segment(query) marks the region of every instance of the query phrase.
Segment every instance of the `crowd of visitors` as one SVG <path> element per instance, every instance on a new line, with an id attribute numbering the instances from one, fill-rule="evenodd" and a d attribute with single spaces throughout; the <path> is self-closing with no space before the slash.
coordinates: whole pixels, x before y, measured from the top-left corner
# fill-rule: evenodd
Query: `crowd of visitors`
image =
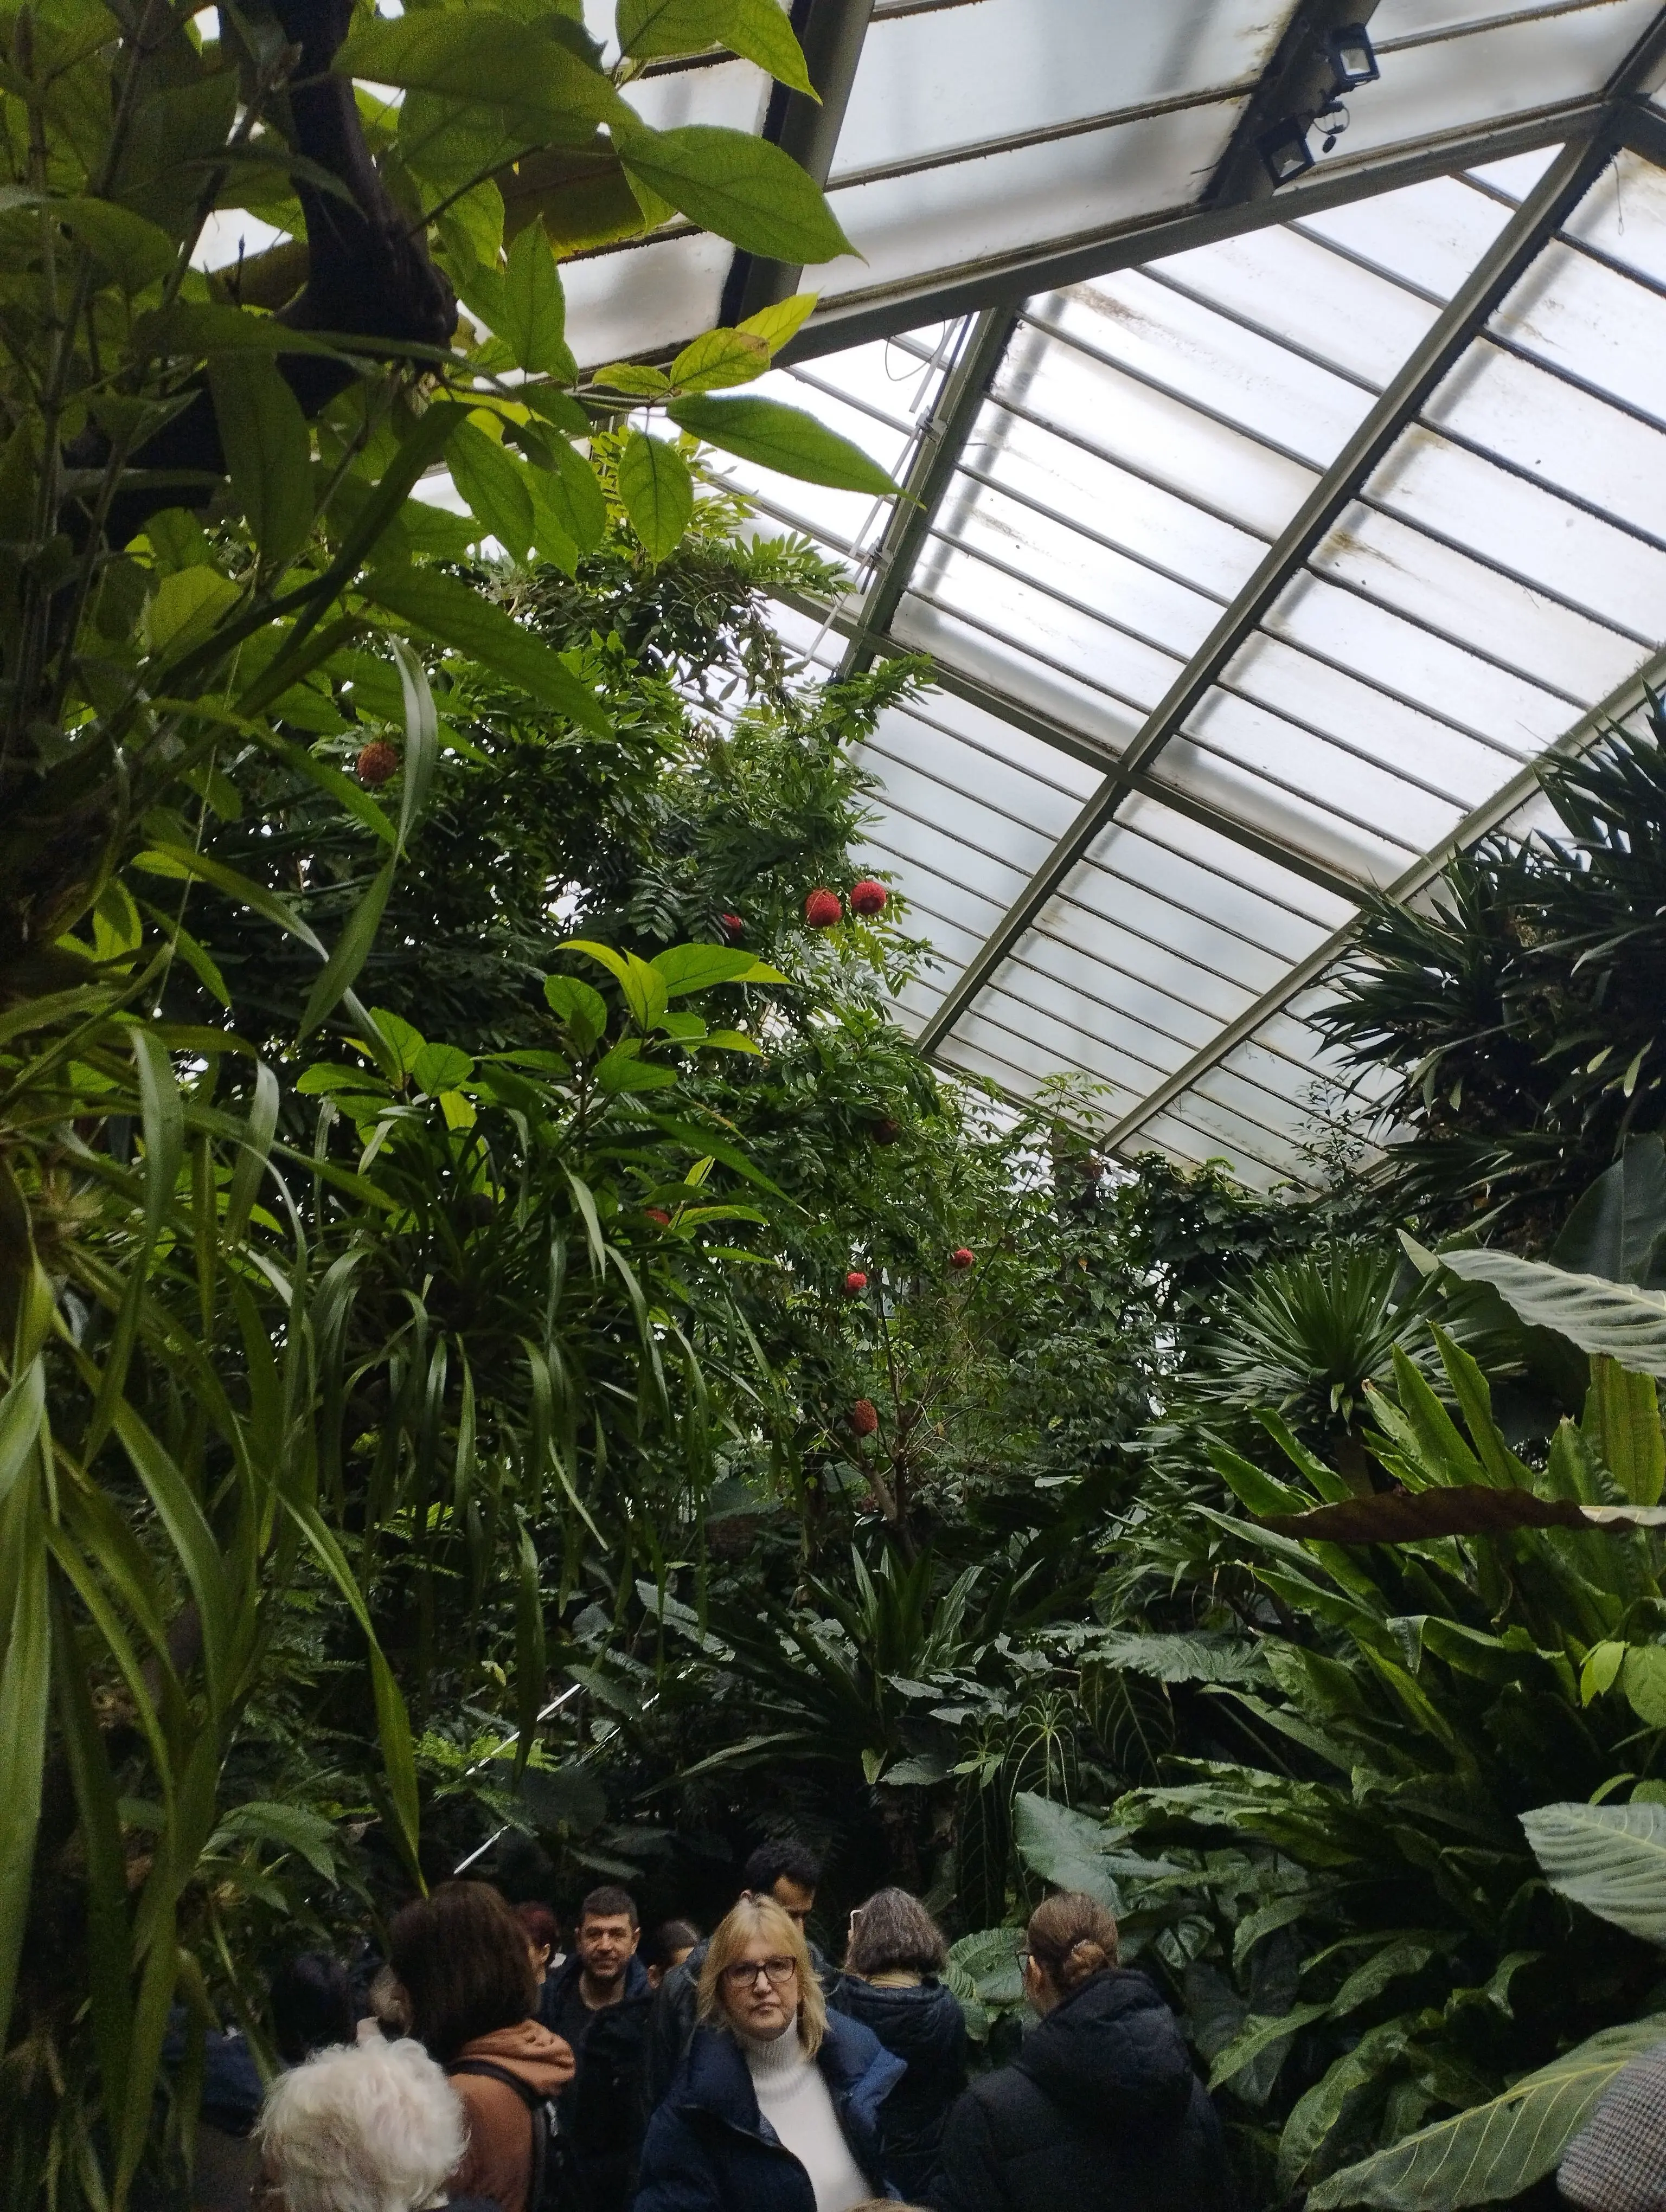
<path id="1" fill-rule="evenodd" d="M 1229 2212 L 1233 2193 L 1219 2126 L 1173 2016 L 1148 1978 L 1120 1965 L 1115 1920 L 1086 1895 L 1055 1895 L 1032 1915 L 1019 1952 L 1034 2025 L 1012 2063 L 969 2080 L 966 2033 L 941 1932 L 917 1898 L 884 1888 L 851 1915 L 842 1963 L 836 1967 L 808 1938 L 820 1869 L 801 1844 L 772 1841 L 751 1854 L 738 1901 L 707 1940 L 681 1919 L 644 1933 L 629 1892 L 609 1884 L 585 1896 L 570 1926 L 570 1950 L 548 1906 L 512 1906 L 487 1882 L 453 1880 L 404 1908 L 392 1923 L 385 1965 L 364 1964 L 357 2008 L 344 1967 L 316 1955 L 292 1963 L 272 1984 L 272 2020 L 281 2070 L 243 2129 L 252 2161 L 242 2200 L 277 2212 L 872 2212 L 899 2203 L 950 2212 Z M 240 2212 L 223 2194 L 210 2212 Z"/>

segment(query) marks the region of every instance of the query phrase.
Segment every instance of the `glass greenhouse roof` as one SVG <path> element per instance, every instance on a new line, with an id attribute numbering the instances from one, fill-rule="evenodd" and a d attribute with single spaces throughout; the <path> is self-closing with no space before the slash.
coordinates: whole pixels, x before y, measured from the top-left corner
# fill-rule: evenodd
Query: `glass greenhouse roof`
<path id="1" fill-rule="evenodd" d="M 624 284 L 623 251 L 569 264 L 569 329 L 582 359 L 660 352 L 700 326 L 804 285 L 823 295 L 790 359 L 763 384 L 856 439 L 908 489 L 896 503 L 763 480 L 730 465 L 774 526 L 803 528 L 848 565 L 852 584 L 837 606 L 783 609 L 782 631 L 815 665 L 854 667 L 899 649 L 930 652 L 939 684 L 918 705 L 886 714 L 866 756 L 882 790 L 866 859 L 896 884 L 939 960 L 897 1009 L 934 1056 L 1025 1098 L 1057 1077 L 1085 1077 L 1110 1146 L 1229 1161 L 1252 1183 L 1307 1179 L 1335 1096 L 1309 1012 L 1370 886 L 1410 899 L 1449 854 L 1532 799 L 1534 760 L 1633 711 L 1666 657 L 1666 120 L 1651 97 L 1666 64 L 1666 9 L 1630 0 L 1505 7 L 1428 0 L 1266 12 L 1231 0 L 836 0 L 823 21 L 828 114 L 766 95 L 757 73 L 729 62 L 651 80 L 667 120 L 747 122 L 818 162 L 860 259 L 803 274 L 745 264 L 691 230 L 628 250 L 658 258 L 663 281 Z M 1307 101 L 1328 33 L 1367 17 L 1382 74 L 1348 95 L 1351 125 L 1331 155 L 1274 195 L 1256 142 Z"/>

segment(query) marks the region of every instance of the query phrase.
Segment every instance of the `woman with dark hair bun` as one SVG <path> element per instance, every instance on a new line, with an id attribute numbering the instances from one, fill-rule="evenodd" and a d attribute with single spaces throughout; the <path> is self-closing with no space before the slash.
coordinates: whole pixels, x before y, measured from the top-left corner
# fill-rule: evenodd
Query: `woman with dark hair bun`
<path id="1" fill-rule="evenodd" d="M 833 2008 L 863 2023 L 908 2070 L 885 2100 L 879 2114 L 887 2176 L 910 2199 L 925 2196 L 937 2172 L 942 2130 L 949 2111 L 966 2087 L 966 2034 L 959 2002 L 938 1978 L 947 1963 L 944 1936 L 920 1901 L 903 1888 L 883 1888 L 852 1915 L 843 1973 L 829 1997 Z"/>
<path id="2" fill-rule="evenodd" d="M 1082 1893 L 1063 1893 L 1048 1899 L 1031 1916 L 1019 1953 L 1026 1997 L 1040 2021 L 1012 2063 L 976 2081 L 952 2111 L 943 2135 L 941 2172 L 930 2197 L 939 2212 L 1230 2212 L 1235 2196 L 1219 2123 L 1172 2015 L 1154 1985 L 1142 1974 L 1120 1966 L 1116 1920 L 1102 1905 Z"/>

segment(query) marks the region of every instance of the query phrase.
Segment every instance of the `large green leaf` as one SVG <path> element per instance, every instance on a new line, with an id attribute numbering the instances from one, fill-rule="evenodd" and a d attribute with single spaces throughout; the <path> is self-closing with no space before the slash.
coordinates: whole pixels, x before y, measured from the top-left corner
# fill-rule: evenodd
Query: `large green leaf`
<path id="1" fill-rule="evenodd" d="M 453 11 L 422 9 L 395 17 L 361 17 L 333 64 L 338 73 L 502 109 L 519 122 L 543 121 L 543 143 L 585 143 L 596 122 L 634 120 L 605 76 L 579 58 L 559 37 L 477 4 Z"/>
<path id="2" fill-rule="evenodd" d="M 619 152 L 628 174 L 692 221 L 750 252 L 798 266 L 829 262 L 853 251 L 821 191 L 801 167 L 780 149 L 749 133 L 705 125 L 690 125 L 660 133 L 638 125 L 623 136 Z"/>
<path id="3" fill-rule="evenodd" d="M 525 562 L 538 531 L 530 472 L 496 441 L 471 422 L 457 428 L 448 441 L 448 458 L 455 485 L 485 532 L 493 536 L 516 561 Z"/>
<path id="4" fill-rule="evenodd" d="M 366 594 L 420 634 L 476 659 L 576 723 L 599 735 L 607 734 L 609 726 L 599 700 L 550 647 L 478 592 L 431 569 L 410 568 L 377 571 L 365 584 Z"/>
<path id="5" fill-rule="evenodd" d="M 682 538 L 693 514 L 693 485 L 688 465 L 676 448 L 666 441 L 635 430 L 629 433 L 619 457 L 617 476 L 619 492 L 634 529 L 650 560 L 656 563 L 664 560 Z"/>
<path id="6" fill-rule="evenodd" d="M 268 570 L 281 570 L 301 550 L 311 529 L 313 512 L 310 434 L 298 402 L 273 361 L 254 355 L 223 357 L 211 364 L 209 380 L 233 490 Z"/>
<path id="7" fill-rule="evenodd" d="M 1588 1353 L 1609 1355 L 1629 1371 L 1666 1376 L 1666 1296 L 1489 1249 L 1441 1254 L 1442 1264 L 1464 1280 L 1491 1284 L 1523 1322 L 1557 1331 Z"/>
<path id="8" fill-rule="evenodd" d="M 1121 1834 L 1108 1832 L 1103 1821 L 1029 1791 L 1020 1791 L 1014 1799 L 1014 1840 L 1025 1863 L 1061 1890 L 1084 1892 L 1116 1914 L 1122 1909 L 1116 1885 L 1104 1864 L 1105 1854 L 1122 1840 Z"/>
<path id="9" fill-rule="evenodd" d="M 1666 1287 L 1657 1279 L 1656 1247 L 1666 1231 L 1666 1145 L 1655 1133 L 1631 1142 L 1622 1155 L 1582 1195 L 1567 1218 L 1551 1253 L 1557 1267 L 1612 1280 Z"/>
<path id="10" fill-rule="evenodd" d="M 693 54 L 718 45 L 757 64 L 791 88 L 815 96 L 806 70 L 805 59 L 786 9 L 775 0 L 617 0 L 617 30 L 623 53 L 635 60 Z"/>
<path id="11" fill-rule="evenodd" d="M 1565 1802 L 1546 1806 L 1521 1815 L 1523 1828 L 1552 1888 L 1643 1939 L 1666 1948 L 1666 1806 L 1638 1802 L 1619 1805 Z"/>
<path id="12" fill-rule="evenodd" d="M 1384 2212 L 1459 2212 L 1461 2208 L 1513 2198 L 1553 2169 L 1622 2066 L 1666 2040 L 1666 2014 L 1603 2031 L 1491 2100 L 1405 2137 L 1388 2148 L 1339 2172 L 1316 2187 L 1307 2199 L 1310 2212 L 1358 2204 L 1384 2208 Z"/>
<path id="13" fill-rule="evenodd" d="M 883 496 L 896 493 L 897 487 L 885 471 L 857 446 L 803 410 L 758 396 L 719 398 L 697 395 L 674 401 L 666 410 L 679 427 L 714 446 L 787 476 L 820 484 Z"/>
<path id="14" fill-rule="evenodd" d="M 576 365 L 564 339 L 564 296 L 556 264 L 541 221 L 534 220 L 519 233 L 510 250 L 502 284 L 503 319 L 500 334 L 508 341 L 520 366 L 531 374 L 553 375 L 569 381 L 576 376 Z"/>

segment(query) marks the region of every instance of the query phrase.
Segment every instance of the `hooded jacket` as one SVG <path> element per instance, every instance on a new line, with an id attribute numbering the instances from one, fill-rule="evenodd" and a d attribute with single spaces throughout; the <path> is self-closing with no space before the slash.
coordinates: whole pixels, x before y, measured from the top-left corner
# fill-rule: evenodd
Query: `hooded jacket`
<path id="1" fill-rule="evenodd" d="M 762 2116 L 745 2054 L 734 2038 L 721 2028 L 698 2027 L 666 2099 L 653 2117 L 644 2144 L 634 2212 L 816 2212 L 810 2175 Z M 885 2194 L 879 2121 L 880 2105 L 904 2069 L 860 2022 L 830 2012 L 828 2030 L 816 2057 L 847 2144 L 877 2196 Z"/>
<path id="2" fill-rule="evenodd" d="M 468 2148 L 449 2187 L 452 2197 L 477 2196 L 494 2199 L 502 2212 L 529 2212 L 527 2199 L 532 2166 L 533 2117 L 526 2100 L 508 2084 L 486 2075 L 451 2070 L 474 2061 L 485 2061 L 517 2076 L 542 2099 L 553 2098 L 572 2080 L 575 2068 L 569 2045 L 531 2018 L 465 2043 L 447 2068 L 453 2086 L 464 2103 L 469 2130 Z"/>
<path id="3" fill-rule="evenodd" d="M 884 2047 L 905 2063 L 906 2074 L 885 2099 L 879 2116 L 886 2175 L 908 2200 L 919 2203 L 926 2195 L 937 2172 L 942 2131 L 950 2110 L 966 2087 L 966 2033 L 960 2003 L 945 1985 L 928 1977 L 915 1986 L 876 1984 L 850 1975 L 841 1975 L 830 1999 L 830 2005 L 870 2028 Z"/>
<path id="4" fill-rule="evenodd" d="M 1040 2022 L 1013 2063 L 976 2081 L 952 2112 L 944 2132 L 940 2173 L 929 2201 L 942 2212 L 1232 2212 L 1234 2192 L 1219 2123 L 1171 2014 L 1151 1981 L 1137 1972 L 1113 1969 L 1094 1975 Z"/>

